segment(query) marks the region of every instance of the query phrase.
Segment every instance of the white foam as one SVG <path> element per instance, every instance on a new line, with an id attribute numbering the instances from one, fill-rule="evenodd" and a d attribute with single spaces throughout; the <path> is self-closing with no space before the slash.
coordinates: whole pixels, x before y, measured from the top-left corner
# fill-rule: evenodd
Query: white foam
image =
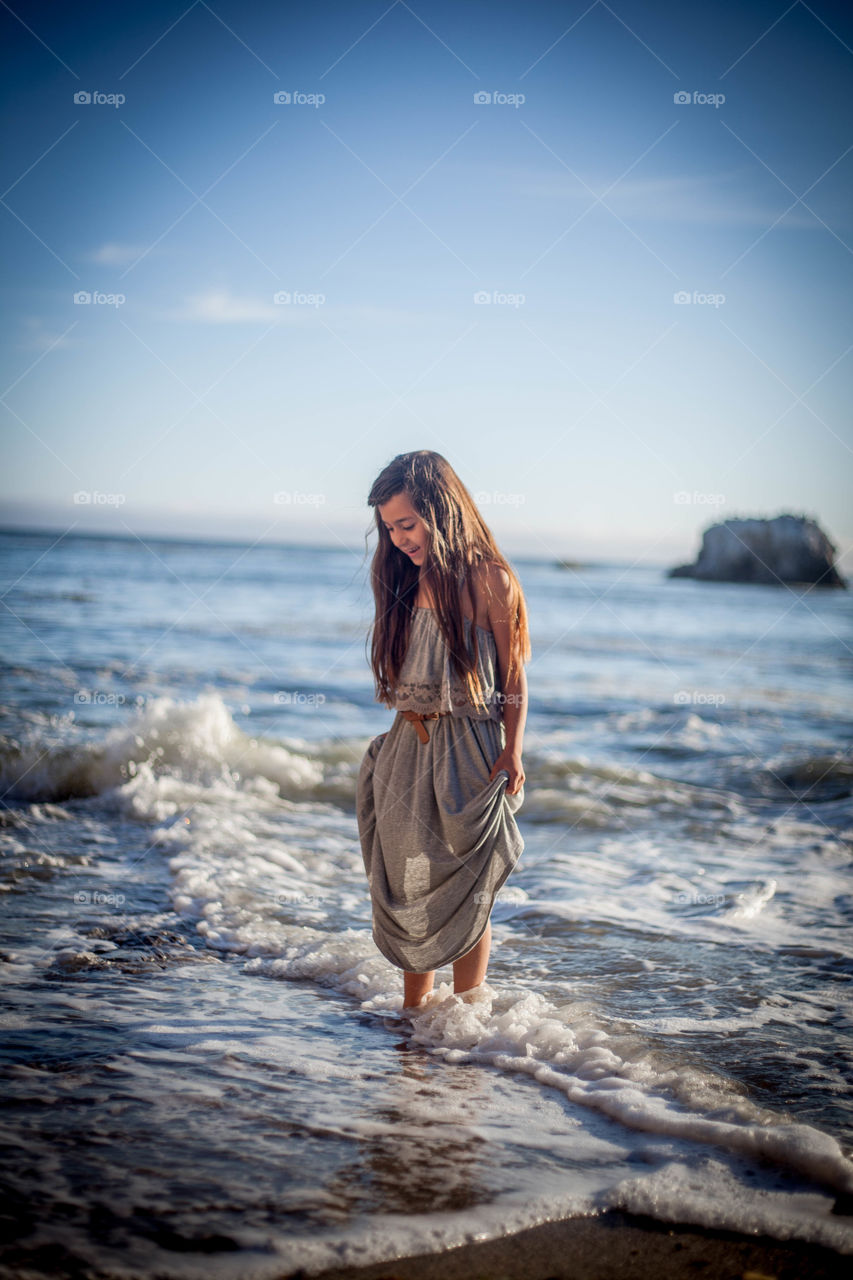
<path id="1" fill-rule="evenodd" d="M 352 801 L 352 774 L 345 771 L 358 757 L 358 744 L 338 755 L 331 776 L 324 756 L 251 738 L 239 731 L 219 698 L 209 694 L 188 705 L 158 698 L 76 760 L 78 795 L 97 790 L 107 808 L 153 825 L 150 844 L 167 856 L 173 907 L 211 948 L 245 956 L 247 971 L 323 984 L 349 996 L 362 1011 L 396 1015 L 402 1003 L 400 976 L 377 951 L 367 925 L 369 906 L 353 816 L 326 802 L 340 785 Z M 491 1005 L 466 1005 L 443 982 L 434 1003 L 414 1016 L 412 1040 L 448 1062 L 479 1063 L 504 1073 L 522 1073 L 579 1106 L 634 1130 L 693 1144 L 707 1163 L 704 1146 L 738 1159 L 768 1160 L 834 1192 L 853 1193 L 853 1166 L 830 1135 L 754 1105 L 734 1084 L 696 1066 L 670 1063 L 641 1036 L 617 1033 L 588 1005 L 570 997 L 558 1006 L 535 991 L 504 985 L 491 986 Z M 537 865 L 534 846 L 525 852 L 525 890 L 500 902 L 501 919 L 511 920 L 513 910 L 636 926 L 666 937 L 814 941 L 807 927 L 791 927 L 759 842 L 750 863 L 741 847 L 693 862 L 685 875 L 684 850 L 629 831 L 567 854 L 553 850 Z M 600 807 L 590 824 L 611 817 L 616 796 L 626 812 L 653 799 L 662 809 L 686 810 L 701 789 L 662 781 L 643 771 L 556 760 L 542 765 L 546 811 L 568 793 L 567 803 Z M 667 1178 L 628 1180 L 617 1188 L 621 1206 L 657 1205 L 643 1210 L 689 1222 L 691 1212 L 708 1214 L 708 1225 L 741 1227 L 748 1190 L 703 1197 L 675 1165 Z M 799 886 L 813 910 L 837 889 L 840 842 L 833 837 L 804 850 L 796 832 L 779 823 L 770 834 L 777 859 L 797 841 Z M 791 1220 L 800 1239 L 829 1240 L 823 1202 L 798 1191 Z M 69 752 L 45 761 L 45 777 L 60 786 L 75 782 Z M 752 1221 L 772 1223 L 788 1192 L 751 1203 Z M 729 796 L 705 796 L 704 816 L 712 821 L 731 817 L 736 807 Z M 674 912 L 674 896 L 698 887 L 715 901 Z M 498 1230 L 510 1220 L 504 1207 L 492 1218 L 482 1210 L 480 1230 Z M 841 1218 L 830 1224 L 834 1248 L 847 1247 L 847 1226 Z M 99 965 L 99 956 L 77 948 L 65 962 Z M 228 1053 L 230 1042 L 217 1037 L 200 1041 L 206 1052 Z M 588 1201 L 564 1201 L 562 1212 L 589 1212 Z M 523 1207 L 526 1226 L 536 1219 L 545 1201 Z M 458 1218 L 446 1221 L 447 1238 L 460 1242 Z M 769 1018 L 751 1010 L 746 1025 L 754 1027 Z M 365 1245 L 355 1232 L 352 1258 Z"/>
<path id="2" fill-rule="evenodd" d="M 5 757 L 0 783 L 15 799 L 50 799 L 57 796 L 103 794 L 140 774 L 145 778 L 173 776 L 177 804 L 181 785 L 224 785 L 233 789 L 254 779 L 275 786 L 281 794 L 301 797 L 323 781 L 323 769 L 318 762 L 275 743 L 250 737 L 238 728 L 221 697 L 211 692 L 186 703 L 164 696 L 154 698 L 133 712 L 127 723 L 109 729 L 102 740 L 73 739 L 73 717 L 59 725 L 66 739 L 46 748 L 43 736 Z M 158 809 L 147 813 L 141 795 L 136 817 L 163 817 L 168 810 L 169 798 L 160 796 Z"/>
<path id="3" fill-rule="evenodd" d="M 479 1062 L 509 1072 L 522 1072 L 564 1094 L 572 1102 L 590 1107 L 631 1128 L 714 1146 L 759 1159 L 769 1159 L 844 1194 L 853 1192 L 853 1167 L 834 1138 L 808 1125 L 790 1123 L 751 1102 L 720 1077 L 689 1067 L 660 1067 L 649 1048 L 638 1044 L 631 1055 L 592 1015 L 573 1006 L 558 1008 L 536 993 L 493 988 L 493 1007 L 467 1005 L 453 995 L 449 983 L 438 986 L 435 1003 L 413 1016 L 413 1039 L 451 1062 Z M 277 976 L 311 977 L 358 998 L 364 1010 L 398 1011 L 402 1002 L 387 966 L 371 955 L 370 937 L 351 930 L 344 936 L 292 943 L 278 960 L 254 960 L 249 966 Z"/>
<path id="4" fill-rule="evenodd" d="M 397 1014 L 402 1002 L 399 975 L 378 953 L 368 928 L 351 926 L 353 900 L 364 918 L 368 909 L 353 821 L 331 806 L 297 804 L 280 796 L 281 783 L 246 773 L 239 781 L 219 767 L 233 734 L 215 701 L 194 714 L 211 717 L 215 745 L 197 743 L 201 725 L 190 716 L 174 722 L 173 709 L 161 705 L 158 716 L 178 734 L 168 751 L 173 760 L 185 749 L 187 723 L 193 725 L 192 769 L 165 776 L 146 764 L 112 794 L 113 803 L 161 822 L 152 839 L 170 853 L 173 903 L 212 948 L 246 956 L 248 969 L 279 977 L 315 981 L 349 995 L 366 1011 Z M 777 1163 L 836 1191 L 853 1192 L 853 1168 L 834 1139 L 809 1125 L 797 1125 L 752 1103 L 733 1084 L 697 1067 L 666 1064 L 646 1041 L 613 1033 L 587 1006 L 571 1001 L 558 1008 L 536 992 L 496 986 L 491 1009 L 462 1005 L 442 983 L 436 1004 L 416 1015 L 412 1036 L 427 1050 L 452 1062 L 478 1062 L 506 1072 L 521 1072 L 567 1097 L 628 1127 Z M 774 902 L 775 883 L 764 878 L 728 891 L 717 928 L 748 927 Z M 647 915 L 657 897 L 664 904 L 687 879 L 660 867 L 659 851 L 647 840 L 635 840 L 633 864 L 653 869 L 653 884 L 645 889 Z M 600 915 L 602 875 L 619 867 L 625 841 L 601 840 L 585 869 L 598 894 L 596 909 Z M 575 855 L 567 861 L 576 883 L 584 879 L 584 859 Z M 636 899 L 622 894 L 625 919 L 636 911 Z M 537 902 L 529 890 L 516 909 L 528 911 Z M 293 779 L 309 777 L 295 757 Z M 199 760 L 213 762 L 205 777 L 199 777 Z M 292 753 L 283 753 L 277 764 L 289 769 Z M 583 915 L 583 896 L 568 909 Z M 551 898 L 548 910 L 566 909 Z"/>
<path id="5" fill-rule="evenodd" d="M 710 1228 L 724 1226 L 747 1235 L 765 1235 L 781 1240 L 803 1239 L 845 1254 L 853 1254 L 853 1225 L 843 1218 L 832 1214 L 834 1199 L 816 1192 L 798 1192 L 746 1187 L 729 1166 L 714 1158 L 706 1157 L 697 1165 L 674 1161 L 639 1178 L 627 1179 L 613 1187 L 602 1199 L 607 1207 L 666 1220 Z"/>

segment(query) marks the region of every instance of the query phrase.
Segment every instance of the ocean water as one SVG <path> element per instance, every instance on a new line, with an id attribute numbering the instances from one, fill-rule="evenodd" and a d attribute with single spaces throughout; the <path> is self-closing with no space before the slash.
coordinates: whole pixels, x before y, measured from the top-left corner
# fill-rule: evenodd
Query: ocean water
<path id="1" fill-rule="evenodd" d="M 554 1217 L 618 1208 L 673 1221 L 807 1240 L 853 1254 L 853 1103 L 851 1099 L 853 602 L 848 592 L 692 583 L 629 564 L 572 569 L 514 559 L 529 604 L 533 648 L 521 827 L 527 847 L 492 912 L 491 1006 L 463 1005 L 453 997 L 451 969 L 438 972 L 439 1001 L 410 1022 L 400 1018 L 402 977 L 375 949 L 354 811 L 355 778 L 364 749 L 392 718 L 374 699 L 366 648 L 372 612 L 363 551 L 9 533 L 1 534 L 3 686 L 0 755 L 3 916 L 2 1127 L 5 1273 L 265 1278 L 479 1240 Z"/>

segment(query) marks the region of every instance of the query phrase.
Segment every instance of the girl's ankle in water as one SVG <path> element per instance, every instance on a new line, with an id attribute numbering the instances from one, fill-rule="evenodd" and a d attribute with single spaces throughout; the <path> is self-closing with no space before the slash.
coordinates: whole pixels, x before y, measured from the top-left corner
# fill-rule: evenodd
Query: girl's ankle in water
<path id="1" fill-rule="evenodd" d="M 481 983 L 462 991 L 454 991 L 454 995 L 466 1003 L 483 1003 L 490 999 L 491 994 L 485 979 Z"/>
<path id="2" fill-rule="evenodd" d="M 435 997 L 435 990 L 433 989 L 423 995 L 417 1003 L 411 1005 L 403 1003 L 400 1011 L 404 1014 L 408 1014 L 422 1009 L 426 1007 L 432 1002 Z"/>

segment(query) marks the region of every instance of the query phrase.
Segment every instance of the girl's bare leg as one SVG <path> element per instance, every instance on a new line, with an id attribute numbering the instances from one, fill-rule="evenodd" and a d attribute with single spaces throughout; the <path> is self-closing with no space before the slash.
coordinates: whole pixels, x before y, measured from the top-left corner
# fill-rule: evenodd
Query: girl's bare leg
<path id="1" fill-rule="evenodd" d="M 491 941 L 491 925 L 489 921 L 479 942 L 467 953 L 453 964 L 454 982 L 454 993 L 459 994 L 479 985 L 485 980 L 490 953 Z M 403 1008 L 417 1007 L 423 998 L 433 990 L 434 971 L 423 973 L 411 973 L 404 970 L 404 995 Z"/>
<path id="2" fill-rule="evenodd" d="M 411 973 L 404 970 L 404 995 L 403 1008 L 419 1005 L 422 998 L 433 989 L 434 971 L 423 973 Z"/>
<path id="3" fill-rule="evenodd" d="M 489 921 L 480 940 L 468 953 L 453 964 L 454 982 L 454 993 L 459 994 L 481 984 L 485 978 L 490 954 L 491 936 L 491 925 Z"/>

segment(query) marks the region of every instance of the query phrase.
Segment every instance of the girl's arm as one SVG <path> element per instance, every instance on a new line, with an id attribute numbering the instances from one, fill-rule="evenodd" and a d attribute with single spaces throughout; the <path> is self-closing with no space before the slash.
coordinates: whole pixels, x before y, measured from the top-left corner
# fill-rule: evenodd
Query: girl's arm
<path id="1" fill-rule="evenodd" d="M 506 748 L 520 759 L 527 711 L 527 684 L 526 673 L 522 665 L 520 674 L 512 679 L 504 690 L 503 715 L 506 737 Z"/>
<path id="2" fill-rule="evenodd" d="M 502 706 L 506 745 L 492 768 L 490 780 L 503 768 L 510 774 L 506 792 L 513 795 L 522 787 L 525 778 L 522 762 L 522 745 L 527 712 L 527 679 L 523 664 L 512 675 L 508 676 L 511 635 L 511 603 L 509 575 L 501 567 L 492 565 L 489 569 L 489 583 L 490 589 L 488 609 L 489 622 L 495 639 L 502 696 Z"/>

